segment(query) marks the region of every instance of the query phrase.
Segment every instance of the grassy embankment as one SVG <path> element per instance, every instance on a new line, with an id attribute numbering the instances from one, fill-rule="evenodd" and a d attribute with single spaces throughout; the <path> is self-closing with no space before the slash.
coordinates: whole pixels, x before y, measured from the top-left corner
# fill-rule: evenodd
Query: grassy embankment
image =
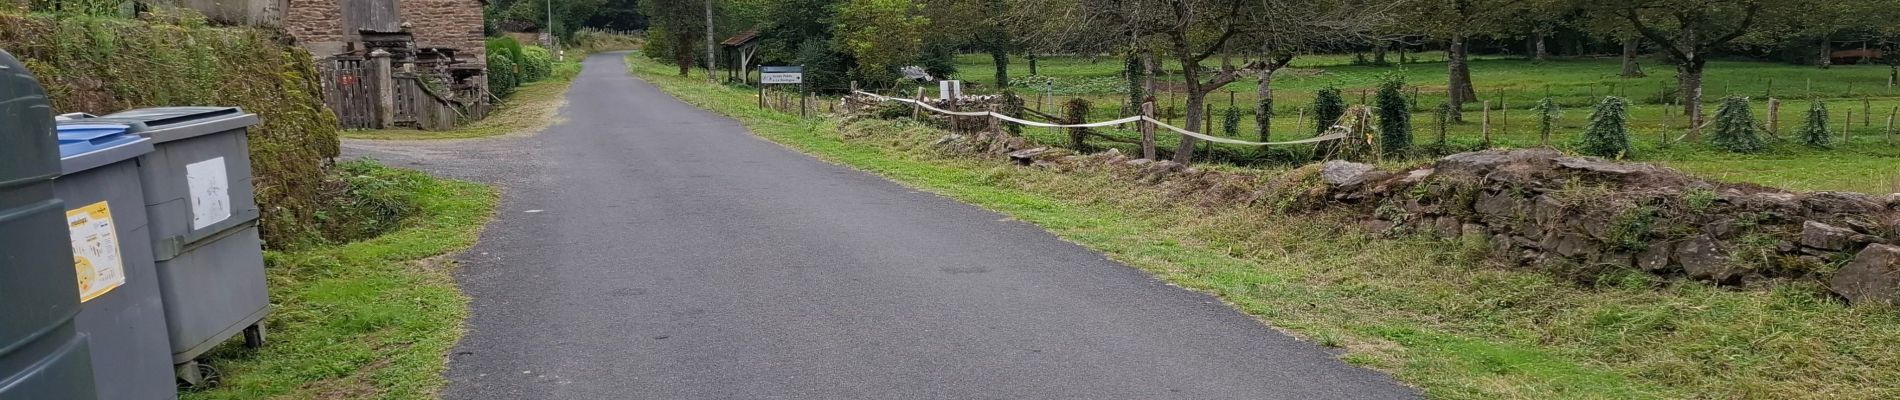
<path id="1" fill-rule="evenodd" d="M 1548 95 L 1565 109 L 1554 125 L 1551 142 L 1562 149 L 1577 141 L 1587 123 L 1593 102 L 1613 92 L 1631 99 L 1631 125 L 1637 160 L 1658 162 L 1706 176 L 1801 190 L 1844 190 L 1877 193 L 1900 191 L 1900 137 L 1888 143 L 1885 118 L 1900 105 L 1900 88 L 1886 87 L 1888 67 L 1879 65 L 1840 65 L 1829 69 L 1764 62 L 1716 61 L 1709 64 L 1705 85 L 1705 113 L 1712 118 L 1718 98 L 1730 94 L 1750 97 L 1758 123 L 1766 124 L 1768 94 L 1781 99 L 1779 134 L 1784 139 L 1765 152 L 1741 155 L 1718 151 L 1698 142 L 1662 147 L 1662 137 L 1679 138 L 1689 124 L 1680 107 L 1666 107 L 1659 92 L 1674 92 L 1674 69 L 1657 59 L 1644 59 L 1647 78 L 1617 77 L 1620 66 L 1615 58 L 1577 58 L 1538 62 L 1517 58 L 1481 57 L 1472 62 L 1473 78 L 1481 99 L 1493 101 L 1491 140 L 1498 146 L 1527 147 L 1540 145 L 1539 119 L 1532 109 L 1538 100 Z M 1353 66 L 1349 56 L 1304 56 L 1275 78 L 1275 140 L 1308 137 L 1314 130 L 1309 109 L 1317 90 L 1328 85 L 1340 86 L 1354 105 L 1387 74 L 1398 74 L 1420 90 L 1413 120 L 1416 144 L 1433 144 L 1437 134 L 1432 109 L 1444 100 L 1446 76 L 1441 54 L 1424 53 L 1421 61 L 1401 66 Z M 1042 57 L 1037 71 L 1054 83 L 1043 87 L 1044 80 L 1027 76 L 1026 60 L 1014 59 L 1010 70 L 1031 107 L 1054 112 L 1062 101 L 1079 97 L 1095 103 L 1090 120 L 1112 119 L 1126 100 L 1119 58 Z M 1813 96 L 1827 101 L 1837 142 L 1833 149 L 1814 149 L 1791 142 L 1809 107 L 1810 84 Z M 1465 108 L 1466 123 L 1448 124 L 1447 134 L 1451 149 L 1475 149 L 1483 140 L 1481 103 L 1470 103 Z M 1243 115 L 1237 138 L 1258 139 L 1252 108 L 1256 83 L 1249 77 L 1229 86 Z M 958 58 L 959 78 L 986 84 L 993 82 L 994 67 L 987 55 L 963 55 Z M 1224 91 L 1209 96 L 1216 109 L 1215 134 L 1230 97 Z M 1054 143 L 1064 140 L 1059 132 L 1032 129 L 1031 136 Z M 1843 126 L 1851 128 L 1852 141 L 1838 144 Z M 1166 93 L 1156 95 L 1163 109 L 1170 104 Z M 1226 150 L 1245 154 L 1246 148 L 1230 147 Z M 1039 105 L 1037 92 L 1050 95 Z M 1178 93 L 1173 104 L 1185 106 Z"/>
<path id="2" fill-rule="evenodd" d="M 1345 361 L 1388 372 L 1438 398 L 1893 398 L 1900 395 L 1900 311 L 1867 307 L 1846 307 L 1821 295 L 1825 291 L 1813 282 L 1778 282 L 1737 290 L 1690 282 L 1659 281 L 1640 273 L 1609 277 L 1596 286 L 1581 286 L 1548 273 L 1502 267 L 1482 260 L 1480 246 L 1416 237 L 1385 240 L 1370 238 L 1335 215 L 1283 215 L 1265 207 L 1228 206 L 1207 208 L 1180 205 L 1144 187 L 1097 174 L 1062 174 L 994 161 L 938 154 L 925 147 L 944 132 L 903 122 L 875 121 L 844 123 L 757 110 L 754 92 L 675 76 L 672 68 L 635 56 L 631 71 L 683 100 L 737 118 L 758 135 L 815 156 L 1010 215 L 1184 287 L 1213 294 L 1269 324 L 1323 345 L 1345 349 Z"/>
<path id="3" fill-rule="evenodd" d="M 331 224 L 356 225 L 332 231 L 368 233 L 383 229 L 390 231 L 366 240 L 265 254 L 273 309 L 268 321 L 271 343 L 258 350 L 244 349 L 233 340 L 203 358 L 223 372 L 223 384 L 213 389 L 183 393 L 183 399 L 334 398 L 372 398 L 401 399 L 430 398 L 446 381 L 442 376 L 448 351 L 461 335 L 467 300 L 456 288 L 450 274 L 456 265 L 445 256 L 472 246 L 495 206 L 497 195 L 492 188 L 477 184 L 432 178 L 418 172 L 386 168 L 367 161 L 355 161 L 337 167 L 353 189 L 334 201 L 352 203 L 333 210 L 346 215 Z"/>

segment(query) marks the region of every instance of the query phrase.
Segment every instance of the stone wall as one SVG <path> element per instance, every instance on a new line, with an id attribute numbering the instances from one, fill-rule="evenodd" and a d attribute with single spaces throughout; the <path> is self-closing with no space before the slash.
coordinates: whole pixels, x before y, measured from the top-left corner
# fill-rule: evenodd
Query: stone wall
<path id="1" fill-rule="evenodd" d="M 485 50 L 482 1 L 478 0 L 401 0 L 399 4 L 402 21 L 414 36 L 419 47 L 456 48 L 460 59 L 485 64 Z"/>
<path id="2" fill-rule="evenodd" d="M 282 28 L 287 34 L 296 39 L 298 45 L 309 51 L 317 57 L 324 57 L 342 52 L 346 48 L 342 13 L 339 0 L 288 0 L 288 8 L 284 14 Z"/>
<path id="3" fill-rule="evenodd" d="M 1209 170 L 1126 156 L 1115 150 L 1080 156 L 1067 150 L 1035 146 L 1022 138 L 990 131 L 967 135 L 948 135 L 934 143 L 940 151 L 1006 157 L 1020 165 L 1070 172 L 1104 173 L 1154 188 L 1180 203 L 1206 207 L 1242 205 L 1296 212 L 1335 210 L 1358 216 L 1365 228 L 1379 235 L 1432 235 L 1487 249 L 1490 256 L 1510 264 L 1544 269 L 1588 282 L 1614 270 L 1643 271 L 1665 277 L 1741 286 L 1759 280 L 1792 279 L 1821 282 L 1850 302 L 1900 304 L 1900 194 L 1881 196 L 1840 192 L 1798 193 L 1752 185 L 1711 182 L 1655 165 L 1566 156 L 1554 150 L 1491 150 L 1450 155 L 1423 167 L 1389 172 L 1370 165 L 1341 161 L 1310 165 L 1283 173 L 1226 169 Z"/>
<path id="4" fill-rule="evenodd" d="M 1494 150 L 1449 155 L 1429 166 L 1397 172 L 1382 171 L 1365 164 L 1334 161 L 1321 166 L 1320 178 L 1326 185 L 1328 202 L 1363 212 L 1365 227 L 1381 234 L 1426 234 L 1489 244 L 1493 256 L 1514 264 L 1550 268 L 1588 279 L 1607 269 L 1636 269 L 1660 275 L 1737 285 L 1764 279 L 1809 279 L 1827 282 L 1834 292 L 1854 302 L 1900 302 L 1900 266 L 1900 194 L 1877 197 L 1858 193 L 1834 192 L 1796 193 L 1752 185 L 1712 182 L 1654 165 L 1565 156 L 1553 150 Z"/>

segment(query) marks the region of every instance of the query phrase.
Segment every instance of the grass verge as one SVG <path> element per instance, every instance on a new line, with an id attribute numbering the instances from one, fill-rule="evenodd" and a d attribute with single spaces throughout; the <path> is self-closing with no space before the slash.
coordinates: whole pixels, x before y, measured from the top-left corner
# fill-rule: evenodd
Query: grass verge
<path id="1" fill-rule="evenodd" d="M 1820 286 L 1802 282 L 1773 282 L 1737 291 L 1694 282 L 1661 281 L 1640 273 L 1607 277 L 1595 286 L 1582 286 L 1546 272 L 1500 267 L 1482 259 L 1483 243 L 1459 243 L 1419 237 L 1384 240 L 1369 237 L 1338 216 L 1322 214 L 1284 215 L 1262 207 L 1226 206 L 1207 208 L 1181 206 L 1151 190 L 1096 173 L 1059 173 L 931 152 L 927 144 L 943 132 L 913 124 L 879 121 L 846 124 L 758 110 L 752 93 L 675 76 L 664 65 L 630 57 L 631 72 L 687 102 L 731 116 L 762 137 L 809 154 L 1015 217 L 1184 287 L 1213 294 L 1269 324 L 1322 345 L 1343 348 L 1345 361 L 1384 371 L 1439 398 L 1900 398 L 1900 314 L 1891 309 L 1846 306 L 1822 296 Z"/>
<path id="2" fill-rule="evenodd" d="M 253 351 L 229 342 L 204 358 L 223 372 L 224 384 L 211 390 L 183 393 L 183 399 L 332 398 L 369 398 L 406 399 L 431 397 L 445 382 L 442 374 L 449 349 L 461 337 L 467 299 L 455 287 L 450 274 L 454 264 L 443 257 L 471 246 L 496 205 L 497 194 L 492 188 L 472 183 L 431 178 L 419 172 L 361 165 L 349 169 L 380 177 L 391 185 L 377 190 L 406 194 L 415 211 L 395 231 L 363 241 L 287 252 L 266 252 L 268 281 L 274 308 L 268 320 L 271 344 Z"/>
<path id="3" fill-rule="evenodd" d="M 396 140 L 466 139 L 506 135 L 538 131 L 554 123 L 557 111 L 565 104 L 565 92 L 581 68 L 578 61 L 557 63 L 554 75 L 548 79 L 522 85 L 485 118 L 445 131 L 427 131 L 411 129 L 387 129 L 342 131 L 339 136 L 349 139 Z M 568 57 L 573 60 L 584 59 L 584 55 Z"/>

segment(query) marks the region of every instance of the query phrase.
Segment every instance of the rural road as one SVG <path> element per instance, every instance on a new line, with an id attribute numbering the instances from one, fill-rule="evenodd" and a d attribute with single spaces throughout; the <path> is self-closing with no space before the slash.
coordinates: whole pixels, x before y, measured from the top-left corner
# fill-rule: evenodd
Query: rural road
<path id="1" fill-rule="evenodd" d="M 1328 350 L 1283 335 L 1203 294 L 1182 290 L 1020 221 L 809 157 L 754 137 L 733 120 L 685 104 L 627 73 L 621 53 L 592 55 L 568 94 L 560 122 L 535 136 L 446 142 L 348 142 L 348 155 L 376 157 L 392 165 L 503 185 L 505 195 L 498 215 L 475 248 L 463 255 L 458 283 L 473 300 L 467 335 L 451 354 L 445 399 L 1059 399 L 1365 399 L 1417 397 L 1417 392 L 1379 373 L 1345 365 Z"/>

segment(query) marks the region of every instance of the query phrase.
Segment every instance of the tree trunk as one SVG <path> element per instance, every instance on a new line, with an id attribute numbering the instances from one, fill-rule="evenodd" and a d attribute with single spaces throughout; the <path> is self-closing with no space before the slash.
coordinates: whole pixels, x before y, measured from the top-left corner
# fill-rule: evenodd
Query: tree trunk
<path id="1" fill-rule="evenodd" d="M 1159 67 L 1152 49 L 1143 49 L 1141 55 L 1143 64 L 1143 79 L 1144 91 L 1150 97 L 1157 97 L 1157 82 L 1156 75 Z"/>
<path id="2" fill-rule="evenodd" d="M 676 33 L 674 52 L 675 60 L 679 70 L 679 76 L 684 77 L 689 76 L 690 70 L 693 66 L 693 54 L 691 49 L 693 45 L 693 39 L 690 33 L 681 35 Z"/>
<path id="3" fill-rule="evenodd" d="M 1622 67 L 1621 76 L 1627 78 L 1634 78 L 1647 76 L 1642 71 L 1638 59 L 1641 42 L 1639 38 L 1630 38 L 1623 41 L 1623 47 L 1621 59 L 1622 63 Z"/>
<path id="4" fill-rule="evenodd" d="M 1678 79 L 1680 95 L 1683 101 L 1683 110 L 1690 123 L 1688 137 L 1691 141 L 1699 137 L 1700 129 L 1703 122 L 1702 108 L 1702 83 L 1705 60 L 1701 58 L 1701 54 L 1690 54 L 1690 59 L 1685 61 L 1678 61 Z"/>
<path id="5" fill-rule="evenodd" d="M 1009 61 L 1007 52 L 1000 46 L 994 46 L 989 50 L 995 65 L 995 84 L 997 88 L 1005 88 L 1009 86 L 1009 80 L 1008 67 Z"/>
<path id="6" fill-rule="evenodd" d="M 1373 64 L 1382 66 L 1384 65 L 1388 65 L 1387 57 L 1388 43 L 1382 40 L 1375 42 Z"/>
<path id="7" fill-rule="evenodd" d="M 1533 59 L 1537 61 L 1547 61 L 1549 56 L 1546 41 L 1548 35 L 1542 27 L 1534 31 L 1533 36 Z"/>
<path id="8" fill-rule="evenodd" d="M 1447 52 L 1448 84 L 1448 104 L 1455 110 L 1461 109 L 1463 103 L 1476 100 L 1477 96 L 1470 75 L 1468 64 L 1467 41 L 1463 36 L 1454 36 L 1451 41 Z M 1453 112 L 1452 121 L 1462 121 L 1461 113 Z"/>
<path id="9" fill-rule="evenodd" d="M 1831 36 L 1824 35 L 1821 39 L 1820 53 L 1816 64 L 1822 69 L 1827 69 L 1831 68 L 1831 54 L 1833 49 L 1832 46 Z"/>
<path id="10" fill-rule="evenodd" d="M 1256 122 L 1258 126 L 1259 141 L 1269 143 L 1271 135 L 1272 107 L 1273 90 L 1271 86 L 1272 82 L 1272 76 L 1275 71 L 1275 67 L 1269 66 L 1258 71 L 1258 86 L 1256 90 Z"/>
<path id="11" fill-rule="evenodd" d="M 717 57 L 715 43 L 713 19 L 713 0 L 704 0 L 705 22 L 705 45 L 707 53 L 707 79 L 709 83 L 717 83 L 715 74 L 717 63 L 716 64 Z"/>
<path id="12" fill-rule="evenodd" d="M 1184 129 L 1191 132 L 1201 132 L 1202 121 L 1204 117 L 1202 108 L 1205 101 L 1205 93 L 1202 92 L 1198 66 L 1190 60 L 1183 60 L 1183 68 L 1186 102 Z M 1183 135 L 1174 154 L 1173 161 L 1184 164 L 1192 162 L 1197 139 Z"/>
<path id="13" fill-rule="evenodd" d="M 1029 52 L 1026 56 L 1030 75 L 1039 75 L 1038 66 L 1038 60 L 1037 55 L 1033 52 Z"/>

